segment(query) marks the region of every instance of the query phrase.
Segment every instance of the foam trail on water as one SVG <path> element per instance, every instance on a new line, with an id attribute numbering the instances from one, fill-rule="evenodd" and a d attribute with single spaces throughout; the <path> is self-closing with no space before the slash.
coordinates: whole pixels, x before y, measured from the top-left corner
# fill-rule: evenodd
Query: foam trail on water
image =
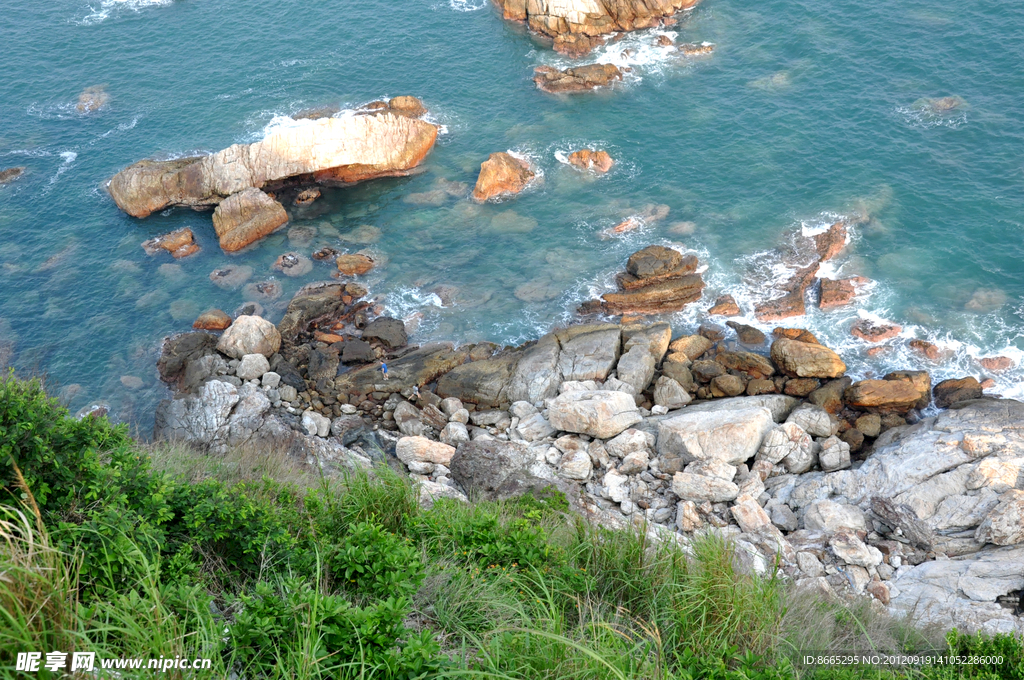
<path id="1" fill-rule="evenodd" d="M 112 12 L 123 9 L 139 12 L 149 7 L 171 5 L 174 0 L 103 0 L 98 7 L 89 5 L 90 14 L 75 22 L 81 25 L 92 25 L 100 23 L 110 17 Z"/>

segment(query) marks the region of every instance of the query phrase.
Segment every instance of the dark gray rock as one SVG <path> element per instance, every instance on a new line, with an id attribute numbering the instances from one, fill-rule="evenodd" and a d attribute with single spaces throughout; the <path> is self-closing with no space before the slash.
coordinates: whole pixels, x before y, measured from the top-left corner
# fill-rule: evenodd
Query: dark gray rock
<path id="1" fill-rule="evenodd" d="M 166 339 L 163 346 L 161 355 L 157 363 L 158 370 L 162 380 L 168 383 L 175 383 L 182 378 L 188 363 L 208 354 L 212 354 L 216 352 L 217 337 L 205 332 L 189 332 Z"/>
<path id="2" fill-rule="evenodd" d="M 352 340 L 344 343 L 342 347 L 341 360 L 345 364 L 354 363 L 370 363 L 376 361 L 376 355 L 371 345 L 365 341 L 359 340 Z"/>
<path id="3" fill-rule="evenodd" d="M 490 499 L 508 481 L 515 475 L 528 475 L 528 467 L 535 457 L 523 443 L 497 440 L 485 441 L 479 440 L 461 444 L 456 451 L 449 466 L 453 479 L 463 486 L 469 493 L 478 493 Z"/>
<path id="4" fill-rule="evenodd" d="M 403 321 L 388 317 L 381 317 L 369 323 L 363 330 L 363 339 L 377 339 L 390 349 L 398 348 L 407 345 L 408 338 Z"/>

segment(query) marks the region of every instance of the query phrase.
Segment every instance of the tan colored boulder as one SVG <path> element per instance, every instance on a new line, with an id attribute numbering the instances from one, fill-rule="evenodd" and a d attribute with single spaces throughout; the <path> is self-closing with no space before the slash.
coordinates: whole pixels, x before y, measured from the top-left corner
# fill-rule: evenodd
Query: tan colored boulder
<path id="1" fill-rule="evenodd" d="M 677 12 L 692 8 L 699 0 L 617 0 L 613 2 L 606 0 L 495 0 L 505 19 L 525 22 L 531 30 L 554 39 L 554 50 L 574 57 L 583 56 L 604 42 L 601 36 L 622 31 L 632 31 L 655 26 L 667 21 Z"/>
<path id="2" fill-rule="evenodd" d="M 881 323 L 866 319 L 862 319 L 855 323 L 851 329 L 851 334 L 858 338 L 870 343 L 880 343 L 898 336 L 902 329 L 900 325 Z"/>
<path id="3" fill-rule="evenodd" d="M 336 261 L 336 265 L 340 274 L 347 276 L 357 276 L 364 275 L 373 269 L 375 264 L 373 259 L 363 254 L 357 253 L 339 255 Z"/>
<path id="4" fill-rule="evenodd" d="M 449 466 L 456 451 L 455 447 L 420 436 L 407 436 L 397 440 L 395 454 L 403 463 L 424 462 Z"/>
<path id="5" fill-rule="evenodd" d="M 997 356 L 995 357 L 984 357 L 979 360 L 980 365 L 987 370 L 995 372 L 1009 370 L 1015 366 L 1015 362 L 1010 358 L 1003 356 Z"/>
<path id="6" fill-rule="evenodd" d="M 922 409 L 928 406 L 931 400 L 931 379 L 930 374 L 926 371 L 897 371 L 886 374 L 882 379 L 887 381 L 898 380 L 909 382 L 916 389 L 919 396 L 918 401 L 915 408 Z"/>
<path id="7" fill-rule="evenodd" d="M 602 150 L 581 149 L 572 153 L 568 157 L 568 162 L 572 165 L 581 169 L 593 171 L 598 174 L 602 174 L 608 172 L 615 162 L 606 151 Z"/>
<path id="8" fill-rule="evenodd" d="M 421 162 L 433 146 L 438 132 L 437 126 L 418 119 L 395 115 L 389 111 L 380 114 L 318 119 L 283 128 L 252 144 L 232 146 L 213 155 L 165 161 L 142 160 L 115 175 L 108 188 L 117 206 L 132 216 L 141 218 L 170 206 L 203 207 L 215 206 L 227 197 L 249 188 L 261 188 L 271 182 L 311 174 L 317 182 L 346 184 L 380 177 L 405 176 Z"/>
<path id="9" fill-rule="evenodd" d="M 981 398 L 983 389 L 976 378 L 969 376 L 964 378 L 944 380 L 935 385 L 933 392 L 935 405 L 941 408 L 947 408 L 958 402 Z"/>
<path id="10" fill-rule="evenodd" d="M 821 344 L 811 332 L 804 329 L 793 328 L 775 327 L 771 333 L 778 338 L 783 337 L 802 342 L 814 344 Z"/>
<path id="11" fill-rule="evenodd" d="M 760 355 L 748 352 L 724 352 L 720 351 L 714 360 L 728 369 L 746 373 L 753 378 L 763 379 L 775 374 L 775 368 L 767 358 Z"/>
<path id="12" fill-rule="evenodd" d="M 232 318 L 220 309 L 212 309 L 204 312 L 199 316 L 193 324 L 194 329 L 219 331 L 227 329 L 232 323 Z"/>
<path id="13" fill-rule="evenodd" d="M 896 380 L 864 380 L 853 383 L 844 393 L 844 399 L 848 406 L 856 409 L 880 414 L 893 413 L 906 413 L 916 405 L 920 397 L 919 391 L 910 381 Z"/>
<path id="14" fill-rule="evenodd" d="M 480 173 L 472 195 L 473 199 L 481 202 L 505 196 L 514 195 L 523 191 L 536 174 L 531 168 L 529 163 L 525 160 L 517 158 L 506 152 L 498 152 L 490 155 L 487 161 L 482 163 Z"/>
<path id="15" fill-rule="evenodd" d="M 614 82 L 622 79 L 623 71 L 613 64 L 590 64 L 566 69 L 561 71 L 549 66 L 542 66 L 535 68 L 534 82 L 541 91 L 555 94 L 576 93 L 589 91 L 601 87 L 608 87 Z"/>
<path id="16" fill-rule="evenodd" d="M 272 233 L 286 224 L 288 217 L 282 205 L 257 188 L 249 188 L 230 196 L 215 208 L 213 216 L 213 225 L 223 250 L 230 252 L 238 251 Z"/>
<path id="17" fill-rule="evenodd" d="M 713 347 L 714 343 L 702 335 L 691 335 L 680 337 L 669 344 L 669 352 L 683 354 L 688 360 L 692 361 L 697 359 L 706 352 Z"/>
<path id="18" fill-rule="evenodd" d="M 277 329 L 272 323 L 261 317 L 244 315 L 238 317 L 230 327 L 223 334 L 217 344 L 217 350 L 233 358 L 240 359 L 245 355 L 254 354 L 260 354 L 269 358 L 279 350 L 281 345 L 281 336 Z"/>
<path id="19" fill-rule="evenodd" d="M 194 242 L 194 236 L 192 230 L 186 227 L 146 241 L 141 244 L 146 254 L 152 256 L 161 251 L 169 252 L 176 259 L 181 259 L 200 252 L 201 248 Z"/>
<path id="20" fill-rule="evenodd" d="M 723 295 L 716 299 L 715 304 L 708 310 L 708 314 L 714 316 L 737 316 L 742 313 L 735 299 L 732 295 Z"/>
<path id="21" fill-rule="evenodd" d="M 789 377 L 808 378 L 835 378 L 846 372 L 846 365 L 838 355 L 830 349 L 821 345 L 797 341 L 782 337 L 774 341 L 771 348 L 770 355 L 775 364 Z"/>
<path id="22" fill-rule="evenodd" d="M 406 95 L 392 98 L 388 103 L 389 110 L 399 115 L 415 118 L 420 117 L 427 113 L 427 109 L 418 98 Z"/>

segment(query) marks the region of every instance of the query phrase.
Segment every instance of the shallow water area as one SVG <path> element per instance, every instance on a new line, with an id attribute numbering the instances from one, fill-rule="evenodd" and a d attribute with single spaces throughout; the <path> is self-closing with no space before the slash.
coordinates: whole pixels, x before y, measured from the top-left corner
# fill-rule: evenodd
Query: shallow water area
<path id="1" fill-rule="evenodd" d="M 695 251 L 707 266 L 705 299 L 674 318 L 680 332 L 694 329 L 719 293 L 733 293 L 749 321 L 769 282 L 787 271 L 778 250 L 796 233 L 811 234 L 843 216 L 864 216 L 829 275 L 863 275 L 875 281 L 854 306 L 825 314 L 808 304 L 809 315 L 782 324 L 808 327 L 843 356 L 855 376 L 876 375 L 898 368 L 928 368 L 937 378 L 988 374 L 976 362 L 982 356 L 1008 355 L 1018 367 L 993 375 L 1001 394 L 1024 396 L 1024 224 L 1023 7 L 991 3 L 943 8 L 919 0 L 880 8 L 842 0 L 831 5 L 770 1 L 753 7 L 730 0 L 707 0 L 670 28 L 637 32 L 597 51 L 593 58 L 631 67 L 630 77 L 606 91 L 570 97 L 541 94 L 532 81 L 534 66 L 572 64 L 508 22 L 485 0 L 331 1 L 317 6 L 188 0 L 60 0 L 40 5 L 8 2 L 0 90 L 0 169 L 25 165 L 26 173 L 0 190 L 0 357 L 21 370 L 45 373 L 75 410 L 99 401 L 147 435 L 156 401 L 167 396 L 154 371 L 160 341 L 212 306 L 229 312 L 257 300 L 275 322 L 299 286 L 329 276 L 333 266 L 316 261 L 309 274 L 291 279 L 270 267 L 286 251 L 308 255 L 325 244 L 350 253 L 366 249 L 383 264 L 364 279 L 388 311 L 415 324 L 414 340 L 523 342 L 572 319 L 579 302 L 610 289 L 628 254 L 653 242 Z M 254 141 L 303 110 L 329 106 L 344 110 L 401 93 L 419 96 L 445 131 L 417 175 L 328 190 L 310 206 L 287 205 L 289 226 L 239 254 L 219 250 L 208 212 L 172 209 L 139 221 L 118 211 L 104 187 L 114 172 L 142 158 L 187 156 Z M 541 176 L 519 197 L 481 206 L 467 199 L 483 159 L 507 149 L 531 159 Z M 180 261 L 143 253 L 142 240 L 190 226 L 203 252 Z M 874 356 L 848 330 L 864 314 L 892 321 L 904 329 L 888 350 Z M 568 153 L 583 147 L 606 149 L 616 161 L 606 176 L 586 174 L 564 163 Z M 209 273 L 229 265 L 252 268 L 251 277 L 234 290 L 214 285 Z M 679 43 L 715 43 L 713 55 L 687 58 L 656 42 L 661 34 Z M 911 337 L 928 339 L 951 353 L 936 365 L 905 347 Z M 99 85 L 109 98 L 97 110 L 79 111 L 80 93 Z M 641 229 L 604 239 L 601 233 L 632 216 L 645 216 Z"/>

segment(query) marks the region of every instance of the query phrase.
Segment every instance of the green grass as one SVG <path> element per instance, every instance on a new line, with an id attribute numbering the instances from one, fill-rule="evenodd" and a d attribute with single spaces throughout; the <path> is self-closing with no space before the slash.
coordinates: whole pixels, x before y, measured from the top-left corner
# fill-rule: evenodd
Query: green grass
<path id="1" fill-rule="evenodd" d="M 102 657 L 209 657 L 214 667 L 206 672 L 168 671 L 167 677 L 342 679 L 492 678 L 497 679 L 720 680 L 964 678 L 1024 680 L 1024 649 L 1019 638 L 948 636 L 882 615 L 866 603 L 829 602 L 795 591 L 773 572 L 761 578 L 737 570 L 731 544 L 711 536 L 685 544 L 651 540 L 644 530 L 605 531 L 570 514 L 565 499 L 552 492 L 501 503 L 439 502 L 421 511 L 414 487 L 386 466 L 328 480 L 278 451 L 251 447 L 215 457 L 178 446 L 141 446 L 105 421 L 75 421 L 45 395 L 38 383 L 0 378 L 0 677 L 28 677 L 12 670 L 17 651 L 92 651 Z M 999 653 L 1009 661 L 999 668 L 948 666 L 908 672 L 802 668 L 796 661 L 808 650 L 916 651 L 940 644 L 958 653 Z"/>

